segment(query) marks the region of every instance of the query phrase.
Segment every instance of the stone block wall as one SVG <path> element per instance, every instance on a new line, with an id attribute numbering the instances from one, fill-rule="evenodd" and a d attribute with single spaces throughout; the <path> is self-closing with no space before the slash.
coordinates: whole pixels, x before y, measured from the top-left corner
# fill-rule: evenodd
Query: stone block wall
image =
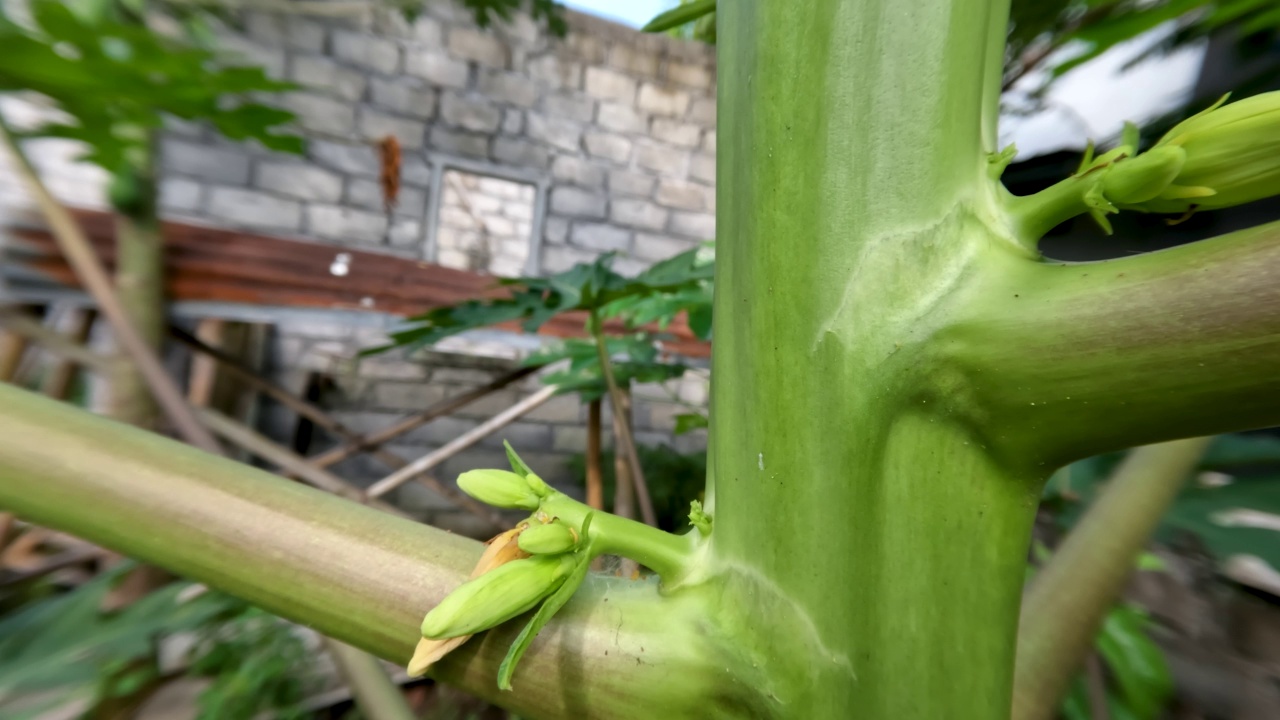
<path id="1" fill-rule="evenodd" d="M 227 35 L 223 44 L 305 89 L 280 96 L 279 103 L 299 115 L 298 127 L 311 141 L 306 157 L 298 158 L 222 141 L 198 126 L 175 124 L 162 146 L 166 210 L 192 219 L 265 232 L 311 236 L 322 241 L 384 250 L 434 261 L 451 260 L 450 234 L 435 229 L 447 216 L 447 188 L 434 187 L 453 167 L 536 185 L 527 264 L 498 263 L 494 273 L 556 272 L 608 250 L 619 252 L 618 268 L 629 273 L 714 236 L 715 68 L 711 47 L 641 32 L 571 11 L 566 37 L 554 38 L 525 15 L 481 31 L 467 11 L 446 0 L 433 0 L 411 25 L 398 19 L 363 25 L 254 13 L 247 15 L 244 35 Z M 372 143 L 393 134 L 404 150 L 401 198 L 393 216 L 386 217 L 377 181 L 379 166 Z"/>
<path id="2" fill-rule="evenodd" d="M 226 141 L 199 124 L 172 121 L 160 145 L 162 213 L 175 219 L 383 252 L 502 275 L 556 273 L 610 250 L 619 254 L 614 267 L 629 274 L 715 236 L 715 70 L 713 48 L 660 35 L 648 35 L 586 15 L 567 11 L 568 34 L 556 39 L 524 14 L 482 31 L 466 10 L 448 0 L 427 0 L 424 13 L 411 23 L 395 18 L 360 23 L 249 12 L 240 32 L 223 32 L 221 48 L 303 88 L 273 99 L 298 115 L 296 130 L 309 139 L 305 157 L 273 153 L 253 144 Z M 536 339 L 511 337 L 457 338 L 444 345 L 454 353 L 413 362 L 398 354 L 353 364 L 358 349 L 386 341 L 377 323 L 350 324 L 354 317 L 310 317 L 282 312 L 275 326 L 269 361 L 276 379 L 299 390 L 307 371 L 331 374 L 336 386 L 323 400 L 356 429 L 374 429 L 444 396 L 487 381 L 537 345 Z M 581 480 L 567 475 L 566 458 L 585 449 L 585 411 L 572 396 L 556 399 L 439 470 L 443 480 L 472 467 L 501 466 L 500 438 L 507 437 L 550 479 L 569 488 Z M 635 419 L 639 441 L 699 448 L 704 438 L 671 435 L 675 415 L 705 401 L 705 373 L 660 387 L 636 388 Z M 73 205 L 102 207 L 104 178 L 98 170 L 75 162 L 76 146 L 59 140 L 40 140 L 31 152 L 54 193 Z M 531 379 L 407 436 L 395 448 L 410 459 L 430 451 L 541 386 Z M 403 148 L 401 186 L 394 212 L 385 211 L 376 142 L 393 134 Z M 467 524 L 423 490 L 405 490 L 400 500 L 437 522 Z M 0 157 L 0 214 L 24 212 L 31 204 Z M 38 103 L 6 98 L 1 108 L 20 126 L 50 116 Z M 293 419 L 268 403 L 262 415 L 265 429 L 281 441 L 290 437 Z M 337 467 L 341 475 L 366 483 L 389 471 L 365 458 Z"/>
<path id="3" fill-rule="evenodd" d="M 524 14 L 482 31 L 467 11 L 449 0 L 428 0 L 424 14 L 410 24 L 399 18 L 363 23 L 251 12 L 244 16 L 243 33 L 223 32 L 220 46 L 232 57 L 262 65 L 270 75 L 298 83 L 303 89 L 271 99 L 299 115 L 296 130 L 310 140 L 305 157 L 267 152 L 254 144 L 225 141 L 201 125 L 174 121 L 161 144 L 162 206 L 170 217 L 383 251 L 435 261 L 443 248 L 433 233 L 442 210 L 436 203 L 440 175 L 453 166 L 537 184 L 528 271 L 554 273 L 605 251 L 619 252 L 618 268 L 632 272 L 714 236 L 715 73 L 713 48 L 660 35 L 648 35 L 590 16 L 567 11 L 568 35 L 556 39 Z M 73 143 L 40 140 L 37 159 L 54 192 L 73 204 L 102 206 L 102 174 L 75 163 Z M 399 204 L 390 218 L 383 210 L 375 141 L 394 134 L 404 150 Z M 0 209 L 21 209 L 23 194 L 6 166 L 0 169 Z M 4 111 L 20 125 L 48 114 L 10 98 Z"/>

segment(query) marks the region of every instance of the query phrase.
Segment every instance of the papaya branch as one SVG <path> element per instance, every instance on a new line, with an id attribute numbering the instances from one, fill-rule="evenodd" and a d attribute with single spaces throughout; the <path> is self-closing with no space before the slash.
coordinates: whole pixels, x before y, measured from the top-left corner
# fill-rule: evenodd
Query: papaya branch
<path id="1" fill-rule="evenodd" d="M 969 409 L 1000 421 L 987 430 L 993 442 L 1017 446 L 1043 467 L 1054 467 L 1090 455 L 1180 438 L 1224 433 L 1280 424 L 1280 377 L 1273 371 L 1280 361 L 1280 223 L 1274 223 L 1167 250 L 1104 262 L 1060 263 L 1017 261 L 1016 266 L 999 268 L 968 317 L 942 332 L 935 346 L 954 370 L 974 380 L 976 406 Z"/>
<path id="2" fill-rule="evenodd" d="M 483 549 L 480 543 L 384 513 L 150 433 L 132 428 L 10 386 L 0 389 L 0 507 L 35 523 L 66 532 L 220 589 L 338 640 L 397 663 L 406 663 L 419 636 L 422 616 L 463 581 Z M 502 703 L 516 712 L 550 718 L 696 718 L 713 690 L 715 667 L 692 640 L 694 622 L 706 612 L 696 598 L 660 598 L 653 583 L 632 583 L 591 576 L 523 658 L 515 692 L 501 695 Z M 519 628 L 503 626 L 469 642 L 440 663 L 432 674 L 480 697 L 498 699 L 494 678 Z M 666 689 L 657 697 L 648 691 L 658 682 Z"/>
<path id="3" fill-rule="evenodd" d="M 1162 518 L 1203 456 L 1212 438 L 1193 438 L 1133 449 L 1109 480 L 1107 487 L 1031 584 L 1024 600 L 1019 630 L 1012 719 L 1017 720 L 1051 720 L 1073 677 L 1085 662 L 1104 618 L 1121 594 L 1140 554 Z"/>

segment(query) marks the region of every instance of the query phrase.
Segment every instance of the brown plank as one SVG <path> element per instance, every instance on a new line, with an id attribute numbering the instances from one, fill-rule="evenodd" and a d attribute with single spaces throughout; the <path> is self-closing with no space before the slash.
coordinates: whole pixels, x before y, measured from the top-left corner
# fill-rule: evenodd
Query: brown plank
<path id="1" fill-rule="evenodd" d="M 162 226 L 166 247 L 167 291 L 170 298 L 180 301 L 206 301 L 288 307 L 374 311 L 409 317 L 440 307 L 472 299 L 502 297 L 505 291 L 493 277 L 379 253 L 331 245 L 165 221 Z M 61 285 L 80 286 L 46 230 L 26 226 L 11 228 L 11 256 L 25 268 Z M 114 266 L 114 225 L 108 213 L 78 209 L 75 214 L 105 265 Z M 710 345 L 694 336 L 681 316 L 662 333 L 663 351 L 691 357 L 709 357 Z M 552 318 L 538 333 L 563 338 L 585 336 L 585 314 L 571 313 Z M 347 275 L 336 276 L 329 270 L 339 252 L 349 255 Z M 520 323 L 505 323 L 498 328 L 521 332 Z M 618 333 L 625 328 L 614 321 L 607 328 Z"/>

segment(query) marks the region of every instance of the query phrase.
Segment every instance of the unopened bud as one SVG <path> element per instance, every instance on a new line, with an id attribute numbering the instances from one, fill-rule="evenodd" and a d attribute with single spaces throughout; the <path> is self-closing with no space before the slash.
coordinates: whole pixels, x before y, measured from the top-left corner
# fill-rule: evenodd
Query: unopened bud
<path id="1" fill-rule="evenodd" d="M 491 506 L 508 509 L 534 510 L 540 505 L 540 497 L 532 488 L 526 479 L 515 473 L 501 470 L 474 470 L 461 474 L 458 478 L 458 485 L 468 495 Z"/>
<path id="2" fill-rule="evenodd" d="M 1176 148 L 1185 152 L 1185 160 L 1173 181 L 1152 199 L 1133 203 L 1138 208 L 1155 212 L 1184 212 L 1195 209 L 1215 209 L 1229 207 L 1280 194 L 1280 91 L 1259 94 L 1224 106 L 1225 97 L 1213 106 L 1176 126 L 1160 139 L 1148 154 L 1167 148 Z"/>
<path id="3" fill-rule="evenodd" d="M 534 493 L 544 498 L 551 494 L 552 488 L 538 475 L 531 472 L 523 478 Z"/>
<path id="4" fill-rule="evenodd" d="M 519 535 L 518 542 L 520 550 L 537 555 L 543 555 L 564 553 L 574 548 L 578 542 L 577 533 L 569 526 L 557 520 L 553 520 L 545 524 L 531 526 Z"/>
<path id="5" fill-rule="evenodd" d="M 1115 204 L 1128 205 L 1142 203 L 1157 197 L 1173 183 L 1185 163 L 1186 155 L 1182 148 L 1171 146 L 1155 148 L 1138 156 L 1117 161 L 1108 170 L 1103 183 L 1103 191 L 1106 198 Z"/>
<path id="6" fill-rule="evenodd" d="M 695 527 L 703 537 L 710 536 L 712 529 L 712 519 L 710 515 L 706 513 L 701 502 L 695 499 L 691 502 L 690 511 L 688 517 L 691 525 Z"/>
<path id="7" fill-rule="evenodd" d="M 460 586 L 427 614 L 421 628 L 424 638 L 441 639 L 473 634 L 496 626 L 531 609 L 560 586 L 573 568 L 574 560 L 572 555 L 538 556 L 509 562 Z"/>

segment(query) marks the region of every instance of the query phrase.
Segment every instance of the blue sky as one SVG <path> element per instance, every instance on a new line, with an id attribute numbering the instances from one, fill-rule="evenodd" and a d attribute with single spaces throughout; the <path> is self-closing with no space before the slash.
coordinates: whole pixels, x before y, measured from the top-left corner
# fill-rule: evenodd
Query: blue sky
<path id="1" fill-rule="evenodd" d="M 608 18 L 635 27 L 640 27 L 661 12 L 674 6 L 678 0 L 560 0 L 564 5 L 579 11 L 585 12 Z"/>

